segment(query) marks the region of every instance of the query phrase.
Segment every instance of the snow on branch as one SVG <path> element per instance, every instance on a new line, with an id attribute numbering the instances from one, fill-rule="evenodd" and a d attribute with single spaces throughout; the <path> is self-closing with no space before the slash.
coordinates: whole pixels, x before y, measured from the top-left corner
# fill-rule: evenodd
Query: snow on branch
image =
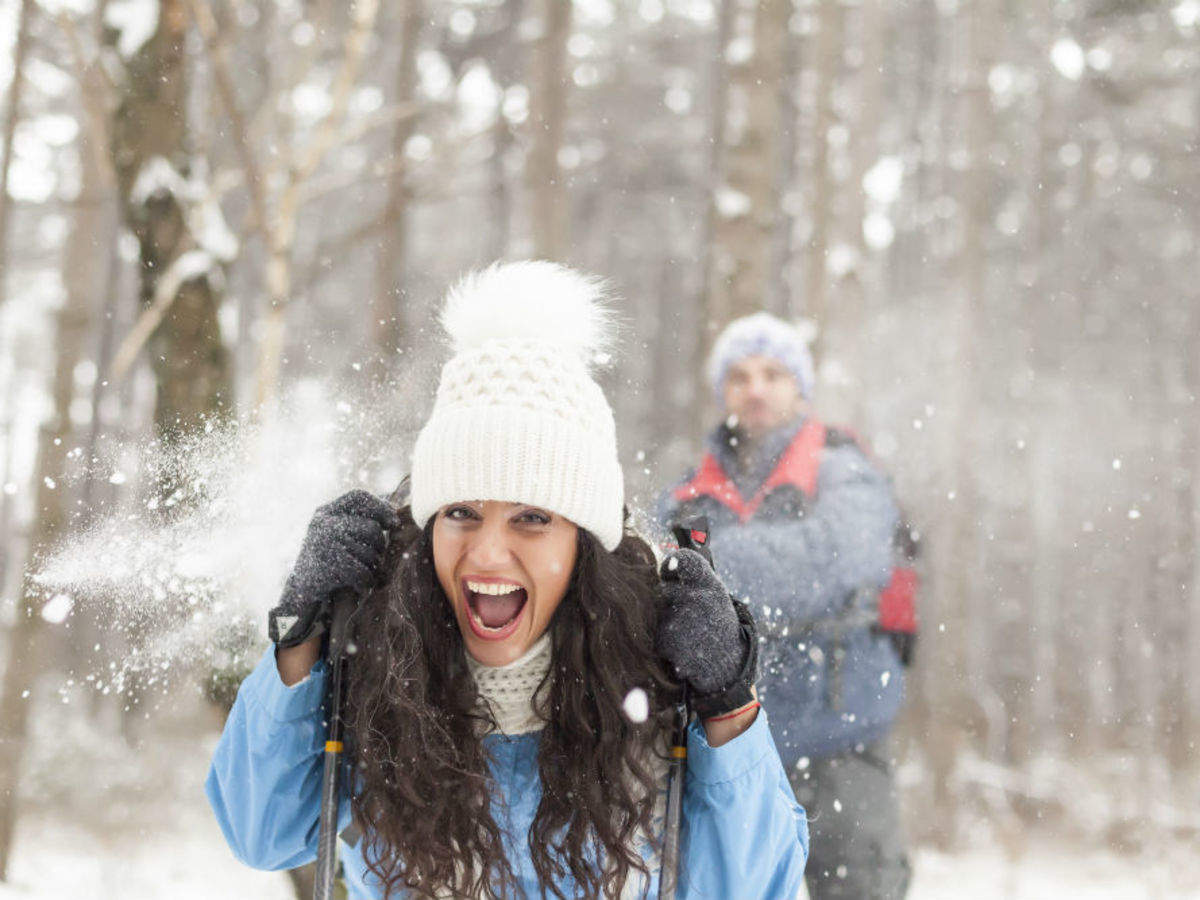
<path id="1" fill-rule="evenodd" d="M 207 168 L 202 159 L 192 162 L 195 172 L 191 178 L 186 177 L 160 155 L 147 160 L 139 172 L 130 192 L 130 202 L 135 206 L 143 206 L 153 198 L 173 197 L 183 210 L 189 232 L 197 246 L 205 250 L 214 258 L 223 262 L 232 262 L 239 250 L 239 242 L 226 222 L 217 202 L 207 183 Z"/>
<path id="2" fill-rule="evenodd" d="M 183 253 L 171 263 L 157 282 L 152 303 L 142 314 L 122 343 L 114 359 L 111 379 L 118 382 L 128 371 L 139 352 L 160 324 L 184 285 L 205 278 L 214 291 L 221 289 L 224 283 L 224 276 L 219 262 L 207 250 L 197 249 Z"/>
<path id="3" fill-rule="evenodd" d="M 120 346 L 113 363 L 113 380 L 119 380 L 126 374 L 141 349 L 161 323 L 183 286 L 204 278 L 214 290 L 220 290 L 225 282 L 222 265 L 232 261 L 239 251 L 239 241 L 227 224 L 215 196 L 208 186 L 207 167 L 202 160 L 194 160 L 192 177 L 185 176 L 163 157 L 155 156 L 146 161 L 139 172 L 130 191 L 130 201 L 135 206 L 143 206 L 155 199 L 172 198 L 181 209 L 192 247 L 172 261 L 158 279 L 151 304 L 143 312 Z"/>
<path id="4" fill-rule="evenodd" d="M 131 59 L 157 31 L 160 11 L 160 0 L 114 0 L 108 3 L 104 11 L 104 23 L 118 32 L 117 49 L 123 59 Z"/>

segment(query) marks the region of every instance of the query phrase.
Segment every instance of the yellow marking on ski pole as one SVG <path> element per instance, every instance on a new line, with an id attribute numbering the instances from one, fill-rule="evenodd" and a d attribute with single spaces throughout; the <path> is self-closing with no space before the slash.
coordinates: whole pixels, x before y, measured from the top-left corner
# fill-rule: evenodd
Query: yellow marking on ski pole
<path id="1" fill-rule="evenodd" d="M 343 752 L 344 746 L 342 741 L 327 741 L 325 745 L 325 752 L 330 753 L 339 753 Z"/>
<path id="2" fill-rule="evenodd" d="M 671 746 L 671 755 L 673 758 L 686 759 L 687 755 L 687 750 L 686 746 Z"/>

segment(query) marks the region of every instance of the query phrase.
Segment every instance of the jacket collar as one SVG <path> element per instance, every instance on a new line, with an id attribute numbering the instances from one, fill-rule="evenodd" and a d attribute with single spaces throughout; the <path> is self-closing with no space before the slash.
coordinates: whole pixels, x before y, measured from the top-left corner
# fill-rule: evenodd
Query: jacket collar
<path id="1" fill-rule="evenodd" d="M 781 434 L 785 439 L 782 451 L 765 458 L 774 465 L 748 500 L 737 486 L 722 461 L 722 456 L 730 466 L 736 462 L 731 454 L 736 453 L 735 432 L 722 425 L 710 437 L 710 451 L 706 454 L 693 478 L 674 492 L 675 499 L 682 501 L 703 495 L 710 496 L 729 508 L 745 523 L 751 518 L 768 494 L 779 486 L 792 485 L 810 497 L 815 495 L 821 452 L 825 443 L 825 426 L 811 416 L 798 425 L 794 424 L 767 435 L 758 448 L 764 454 L 770 453 Z"/>
<path id="2" fill-rule="evenodd" d="M 710 435 L 706 444 L 724 471 L 728 473 L 743 494 L 752 495 L 771 474 L 806 421 L 804 417 L 798 417 L 772 430 L 754 443 L 748 442 L 739 428 L 729 426 L 728 421 L 721 424 Z"/>

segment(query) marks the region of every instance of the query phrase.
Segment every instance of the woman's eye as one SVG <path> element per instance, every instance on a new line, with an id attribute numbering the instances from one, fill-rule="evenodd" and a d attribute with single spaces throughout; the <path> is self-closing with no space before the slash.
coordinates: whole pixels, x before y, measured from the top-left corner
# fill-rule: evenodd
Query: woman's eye
<path id="1" fill-rule="evenodd" d="M 474 511 L 468 507 L 462 506 L 453 507 L 445 511 L 444 516 L 447 519 L 459 521 L 467 520 L 474 517 Z"/>
<path id="2" fill-rule="evenodd" d="M 544 525 L 550 524 L 550 517 L 545 513 L 534 511 L 526 511 L 518 516 L 518 522 L 527 524 Z"/>

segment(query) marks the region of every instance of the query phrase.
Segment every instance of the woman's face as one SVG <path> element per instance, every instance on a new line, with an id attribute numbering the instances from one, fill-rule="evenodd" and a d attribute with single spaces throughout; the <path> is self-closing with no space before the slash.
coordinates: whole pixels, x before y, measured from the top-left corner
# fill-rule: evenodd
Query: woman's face
<path id="1" fill-rule="evenodd" d="M 577 525 L 540 507 L 492 501 L 466 501 L 446 505 L 436 515 L 432 537 L 434 562 L 438 580 L 451 605 L 469 654 L 486 666 L 502 666 L 519 658 L 544 634 L 567 589 L 576 560 Z"/>

